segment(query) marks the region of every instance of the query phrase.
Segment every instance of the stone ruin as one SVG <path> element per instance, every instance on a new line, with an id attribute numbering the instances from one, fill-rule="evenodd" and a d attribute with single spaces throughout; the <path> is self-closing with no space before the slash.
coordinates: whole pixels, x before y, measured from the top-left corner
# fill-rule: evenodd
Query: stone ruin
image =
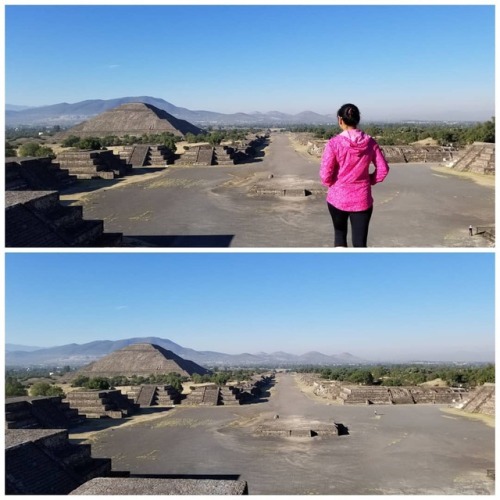
<path id="1" fill-rule="evenodd" d="M 246 482 L 241 480 L 215 479 L 190 479 L 180 478 L 176 479 L 148 478 L 136 478 L 133 477 L 125 479 L 105 478 L 97 478 L 89 481 L 69 494 L 74 495 L 142 495 L 146 494 L 151 495 L 248 495 L 248 486 Z"/>
<path id="2" fill-rule="evenodd" d="M 411 386 L 409 387 L 377 386 L 371 386 L 351 385 L 336 381 L 318 380 L 318 377 L 303 375 L 300 379 L 307 384 L 313 386 L 313 392 L 318 396 L 329 399 L 338 404 L 346 405 L 373 404 L 382 405 L 405 404 L 451 404 L 459 402 L 464 399 L 464 392 L 455 388 L 443 387 Z"/>
<path id="3" fill-rule="evenodd" d="M 495 175 L 495 143 L 488 143 L 476 142 L 462 149 L 458 149 L 453 147 L 442 146 L 422 145 L 380 146 L 388 163 L 424 163 L 428 162 L 435 163 L 444 163 L 458 171 L 489 175 Z M 308 149 L 308 153 L 321 159 L 326 141 L 313 140 L 309 139 L 307 143 Z"/>
<path id="4" fill-rule="evenodd" d="M 61 397 L 55 396 L 51 397 L 27 397 L 7 398 L 5 404 L 5 429 L 31 429 L 35 428 L 50 429 L 68 429 L 85 422 L 85 416 L 79 414 L 78 410 L 72 409 L 67 402 L 63 402 Z"/>
<path id="5" fill-rule="evenodd" d="M 336 400 L 339 404 L 426 404 L 452 404 L 457 398 L 461 398 L 461 393 L 457 392 L 450 388 L 399 387 L 355 386 L 357 387 L 343 387 Z"/>
<path id="6" fill-rule="evenodd" d="M 295 418 L 277 418 L 270 422 L 266 422 L 265 424 L 257 426 L 255 433 L 261 436 L 265 436 L 293 438 L 331 437 L 336 437 L 345 433 L 345 427 L 341 424 L 334 423 L 308 422 Z"/>
<path id="7" fill-rule="evenodd" d="M 118 390 L 87 390 L 77 391 L 68 392 L 65 401 L 72 408 L 78 410 L 79 414 L 83 415 L 87 418 L 97 418 L 95 419 L 108 418 L 119 419 L 130 416 L 138 410 L 139 405 Z"/>
<path id="8" fill-rule="evenodd" d="M 248 494 L 247 482 L 235 479 L 205 476 L 185 478 L 163 475 L 132 477 L 129 471 L 112 471 L 110 458 L 92 458 L 90 444 L 73 444 L 69 438 L 68 428 L 83 424 L 87 419 L 59 397 L 21 397 L 6 399 L 5 460 L 5 495 L 64 495 L 68 494 L 89 495 L 120 494 L 177 494 L 204 495 L 212 494 L 237 495 Z M 137 407 L 118 391 L 86 391 L 85 397 L 80 393 L 81 399 L 70 397 L 86 404 L 87 417 L 101 418 L 106 417 L 116 418 Z"/>
<path id="9" fill-rule="evenodd" d="M 241 405 L 240 390 L 232 386 L 224 386 L 220 387 L 215 384 L 207 384 L 207 385 L 195 387 L 191 387 L 191 392 L 186 397 L 182 404 L 185 405 L 209 406 L 228 405 Z"/>
<path id="10" fill-rule="evenodd" d="M 6 247 L 112 247 L 122 245 L 122 233 L 105 233 L 103 220 L 83 220 L 83 208 L 79 206 L 63 206 L 60 201 L 60 190 L 70 187 L 77 182 L 77 176 L 71 174 L 49 158 L 9 158 L 5 164 L 5 199 Z"/>
<path id="11" fill-rule="evenodd" d="M 192 146 L 183 153 L 179 157 L 175 162 L 176 165 L 199 166 L 207 166 L 219 164 L 234 164 L 234 160 L 232 160 L 231 155 L 224 149 L 219 149 L 218 155 L 216 152 L 216 148 L 206 145 L 202 145 L 200 146 Z"/>
<path id="12" fill-rule="evenodd" d="M 138 102 L 134 103 L 126 103 L 104 112 L 90 119 L 56 135 L 55 139 L 61 141 L 70 136 L 85 137 L 100 137 L 113 136 L 122 137 L 126 135 L 133 136 L 167 133 L 171 133 L 176 136 L 184 137 L 188 132 L 197 135 L 203 132 L 200 128 L 184 120 L 176 118 L 165 111 L 150 104 Z"/>
<path id="13" fill-rule="evenodd" d="M 111 471 L 111 459 L 103 458 L 98 459 L 91 456 L 91 445 L 76 445 L 69 442 L 67 430 L 55 429 L 17 429 L 13 430 L 7 429 L 5 433 L 5 494 L 10 495 L 61 495 L 68 494 L 86 482 L 94 478 L 109 475 Z"/>
<path id="14" fill-rule="evenodd" d="M 139 405 L 140 408 L 154 406 L 169 407 L 181 403 L 181 394 L 176 389 L 169 385 L 149 385 L 147 384 L 131 388 L 131 390 L 127 392 L 127 397 L 133 400 L 135 404 Z"/>
<path id="15" fill-rule="evenodd" d="M 495 416 L 495 384 L 485 384 L 482 386 L 478 387 L 473 391 L 467 395 L 466 399 L 463 405 L 461 405 L 461 409 L 467 412 L 484 414 L 492 416 Z"/>
<path id="16" fill-rule="evenodd" d="M 274 374 L 266 374 L 268 375 L 255 376 L 251 380 L 240 383 L 221 386 L 214 384 L 208 384 L 191 387 L 191 391 L 182 402 L 183 405 L 202 405 L 207 406 L 230 405 L 238 405 L 251 403 L 260 398 L 268 387 L 274 382 Z"/>
<path id="17" fill-rule="evenodd" d="M 186 478 L 177 478 L 166 475 L 160 475 L 133 477 L 129 471 L 112 471 L 112 461 L 108 458 L 93 458 L 91 452 L 91 444 L 72 444 L 66 429 L 7 429 L 5 433 L 5 495 L 12 495 L 143 495 L 147 494 L 184 495 L 241 495 L 248 494 L 248 487 L 246 481 L 225 478 L 197 476 Z"/>
<path id="18" fill-rule="evenodd" d="M 225 165 L 233 165 L 250 161 L 254 158 L 257 149 L 265 143 L 267 137 L 256 135 L 240 141 L 235 141 L 231 144 L 215 146 L 203 145 L 191 146 L 175 160 L 175 165 L 198 166 Z"/>
<path id="19" fill-rule="evenodd" d="M 103 220 L 89 220 L 83 219 L 83 208 L 79 206 L 65 206 L 61 205 L 58 191 L 5 191 L 5 222 L 6 226 L 5 241 L 6 247 L 110 247 L 119 246 L 122 241 L 122 233 L 105 233 Z"/>
<path id="20" fill-rule="evenodd" d="M 169 162 L 173 164 L 174 156 L 172 153 L 166 146 L 158 145 L 147 145 L 137 144 L 139 145 L 125 146 L 121 146 L 117 151 L 118 155 L 128 164 L 132 165 L 133 167 L 154 166 L 166 166 Z"/>
<path id="21" fill-rule="evenodd" d="M 146 343 L 131 344 L 89 364 L 74 373 L 74 377 L 81 375 L 90 377 L 139 376 L 148 377 L 152 375 L 159 375 L 171 373 L 176 373 L 182 376 L 190 376 L 196 373 L 202 375 L 210 373 L 207 369 L 189 360 L 184 359 L 172 352 L 158 345 Z"/>
<path id="22" fill-rule="evenodd" d="M 491 175 L 495 174 L 495 143 L 489 143 L 475 142 L 464 151 L 458 158 L 458 159 L 451 163 L 451 166 L 454 170 L 462 172 L 468 172 L 480 174 Z"/>
<path id="23" fill-rule="evenodd" d="M 82 180 L 99 178 L 104 179 L 113 179 L 117 177 L 122 177 L 131 172 L 132 166 L 119 156 L 114 154 L 111 150 L 97 150 L 93 151 L 89 150 L 84 151 L 80 150 L 74 151 L 67 151 L 59 153 L 56 159 L 59 164 L 71 174 Z"/>
<path id="24" fill-rule="evenodd" d="M 68 170 L 62 169 L 60 164 L 47 157 L 41 157 L 39 158 L 7 158 L 5 162 L 5 188 L 7 191 L 32 190 L 60 190 L 75 184 L 77 180 L 76 176 L 69 174 Z"/>

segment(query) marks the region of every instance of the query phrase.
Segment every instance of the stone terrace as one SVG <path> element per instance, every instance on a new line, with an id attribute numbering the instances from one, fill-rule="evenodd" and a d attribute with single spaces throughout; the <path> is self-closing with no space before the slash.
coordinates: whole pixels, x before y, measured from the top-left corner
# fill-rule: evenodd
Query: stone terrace
<path id="1" fill-rule="evenodd" d="M 188 394 L 183 402 L 183 405 L 195 405 L 216 406 L 220 404 L 220 390 L 218 386 L 214 385 L 208 385 L 206 386 L 194 387 L 191 393 Z"/>
<path id="2" fill-rule="evenodd" d="M 61 169 L 59 163 L 53 163 L 52 158 L 12 158 L 6 159 L 5 166 L 5 190 L 59 190 L 72 185 L 77 181 L 76 176 L 70 175 L 68 170 Z"/>
<path id="3" fill-rule="evenodd" d="M 126 396 L 122 394 L 119 390 L 104 390 L 102 391 L 73 391 L 68 393 L 65 402 L 69 403 L 70 407 L 77 409 L 79 413 L 83 414 L 88 418 L 115 418 L 120 419 L 135 413 L 139 406 Z"/>
<path id="4" fill-rule="evenodd" d="M 67 494 L 87 481 L 96 477 L 109 475 L 111 471 L 111 460 L 103 458 L 99 459 L 92 458 L 90 445 L 78 445 L 70 444 L 67 430 L 42 429 L 20 430 L 6 430 L 5 441 L 5 467 L 6 495 L 44 495 Z"/>
<path id="5" fill-rule="evenodd" d="M 69 404 L 62 401 L 62 397 L 31 397 L 7 398 L 5 405 L 5 425 L 6 429 L 25 429 L 34 428 L 57 429 L 61 428 L 67 429 L 84 422 L 85 417 L 80 415 L 76 409 L 70 408 Z"/>
<path id="6" fill-rule="evenodd" d="M 486 384 L 478 388 L 469 394 L 467 400 L 462 408 L 465 411 L 473 413 L 479 413 L 495 416 L 495 384 Z"/>
<path id="7" fill-rule="evenodd" d="M 475 142 L 465 150 L 465 151 L 461 156 L 453 165 L 453 169 L 458 171 L 492 175 L 495 175 L 495 144 L 487 143 Z"/>
<path id="8" fill-rule="evenodd" d="M 62 152 L 57 155 L 57 160 L 61 166 L 80 179 L 92 179 L 97 178 L 108 179 L 112 179 L 123 176 L 130 172 L 132 167 L 121 158 L 109 150 L 99 150 L 95 151 L 68 151 Z"/>
<path id="9" fill-rule="evenodd" d="M 63 207 L 59 201 L 59 193 L 55 191 L 7 191 L 5 195 L 6 231 L 5 247 L 93 247 L 118 246 L 122 240 L 122 233 L 104 233 L 104 225 L 102 220 L 84 220 L 82 206 Z"/>
<path id="10" fill-rule="evenodd" d="M 246 481 L 223 479 L 183 479 L 151 478 L 139 478 L 131 477 L 129 478 L 98 478 L 91 480 L 69 494 L 74 495 L 191 495 L 248 495 L 248 487 Z"/>
<path id="11" fill-rule="evenodd" d="M 313 392 L 318 396 L 330 399 L 337 403 L 346 405 L 354 404 L 451 404 L 460 401 L 463 397 L 462 393 L 457 391 L 452 388 L 442 387 L 428 387 L 422 386 L 400 387 L 347 385 L 337 381 L 332 381 L 320 380 L 314 376 L 303 375 L 299 377 L 303 383 L 313 387 Z"/>
<path id="12" fill-rule="evenodd" d="M 142 385 L 137 387 L 133 387 L 131 391 L 127 392 L 127 396 L 142 408 L 142 407 L 157 406 L 171 406 L 179 403 L 181 399 L 181 396 L 178 391 L 171 386 L 167 385 L 162 386 L 152 385 Z"/>
<path id="13" fill-rule="evenodd" d="M 169 161 L 172 162 L 173 158 L 172 154 L 167 147 L 160 145 L 144 145 L 141 144 L 137 145 L 120 147 L 118 151 L 119 156 L 128 164 L 135 166 L 133 167 L 152 166 L 166 166 Z"/>

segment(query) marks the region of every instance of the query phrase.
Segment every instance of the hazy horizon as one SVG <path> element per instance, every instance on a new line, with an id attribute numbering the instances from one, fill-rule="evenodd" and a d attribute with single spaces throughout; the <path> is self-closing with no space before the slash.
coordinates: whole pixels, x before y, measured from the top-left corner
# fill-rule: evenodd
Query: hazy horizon
<path id="1" fill-rule="evenodd" d="M 364 121 L 428 120 L 433 121 L 486 121 L 495 115 L 494 5 L 170 5 L 7 5 L 5 11 L 5 100 L 12 105 L 41 106 L 65 102 L 147 95 L 161 98 L 177 106 L 195 110 L 208 110 L 227 114 L 278 111 L 291 114 L 309 111 L 333 115 L 343 102 L 353 102 L 360 107 Z"/>
<path id="2" fill-rule="evenodd" d="M 394 359 L 463 361 L 464 353 L 470 353 L 475 361 L 494 359 L 494 255 L 489 253 L 390 253 L 386 254 L 232 253 L 34 254 L 6 254 L 6 342 L 41 347 L 151 336 L 168 339 L 186 348 L 232 354 L 282 351 L 300 355 L 313 350 L 332 355 L 348 352 L 355 356 L 373 361 Z"/>

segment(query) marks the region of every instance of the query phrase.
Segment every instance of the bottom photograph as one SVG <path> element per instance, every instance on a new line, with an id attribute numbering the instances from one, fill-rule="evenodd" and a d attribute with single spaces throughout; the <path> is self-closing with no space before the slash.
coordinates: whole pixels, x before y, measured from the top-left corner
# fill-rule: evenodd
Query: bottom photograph
<path id="1" fill-rule="evenodd" d="M 5 495 L 491 495 L 495 493 L 495 266 L 493 252 L 342 253 L 156 253 L 6 253 L 5 258 Z"/>

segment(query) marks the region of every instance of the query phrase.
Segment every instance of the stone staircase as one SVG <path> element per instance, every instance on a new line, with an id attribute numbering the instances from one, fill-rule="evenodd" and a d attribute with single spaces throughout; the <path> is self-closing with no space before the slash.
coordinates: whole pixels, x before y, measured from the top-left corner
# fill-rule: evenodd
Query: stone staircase
<path id="1" fill-rule="evenodd" d="M 226 146 L 217 146 L 214 148 L 213 159 L 213 165 L 234 165 L 235 163 L 233 156 L 235 150 Z"/>
<path id="2" fill-rule="evenodd" d="M 108 476 L 111 471 L 111 459 L 97 459 L 92 457 L 90 445 L 76 445 L 69 442 L 67 430 L 43 429 L 32 430 L 6 430 L 5 469 L 6 495 L 44 495 L 67 494 L 86 482 L 97 477 Z"/>
<path id="3" fill-rule="evenodd" d="M 173 162 L 173 156 L 170 150 L 166 146 L 160 145 L 155 145 L 151 146 L 150 145 L 149 161 L 148 165 L 155 166 L 166 166 L 168 162 Z"/>
<path id="4" fill-rule="evenodd" d="M 84 422 L 85 418 L 79 414 L 77 410 L 71 408 L 68 404 L 63 402 L 61 397 L 53 396 L 54 397 L 12 398 L 7 399 L 5 405 L 5 425 L 6 429 L 25 429 L 34 428 L 57 429 L 68 429 Z"/>
<path id="5" fill-rule="evenodd" d="M 238 388 L 231 386 L 222 386 L 220 389 L 220 404 L 224 405 L 228 405 L 235 406 L 241 404 L 240 397 L 240 391 Z"/>
<path id="6" fill-rule="evenodd" d="M 141 407 L 156 406 L 171 406 L 180 402 L 181 396 L 178 391 L 169 385 L 157 386 L 159 385 L 144 385 L 134 388 L 130 391 L 126 395 Z"/>
<path id="7" fill-rule="evenodd" d="M 188 394 L 182 404 L 191 405 L 195 405 L 216 406 L 220 404 L 220 390 L 218 386 L 214 385 L 205 386 L 197 387 L 193 388 L 192 392 Z"/>
<path id="8" fill-rule="evenodd" d="M 59 163 L 53 163 L 51 158 L 12 158 L 5 161 L 5 190 L 61 190 L 77 182 L 76 176 L 69 174 L 68 170 L 61 169 Z"/>
<path id="9" fill-rule="evenodd" d="M 133 145 L 127 162 L 133 166 L 137 167 L 141 167 L 147 164 L 148 157 L 150 148 L 146 145 Z"/>
<path id="10" fill-rule="evenodd" d="M 126 175 L 132 169 L 131 165 L 110 150 L 99 150 L 95 151 L 68 151 L 57 154 L 57 160 L 62 167 L 68 170 L 70 174 L 74 175 L 79 179 L 93 179 L 97 178 L 108 179 L 112 179 Z"/>
<path id="11" fill-rule="evenodd" d="M 191 147 L 182 154 L 181 154 L 179 159 L 175 161 L 175 164 L 181 165 L 202 166 L 206 166 L 213 165 L 214 157 L 214 148 L 207 146 L 195 146 Z"/>
<path id="12" fill-rule="evenodd" d="M 137 410 L 139 406 L 118 390 L 108 390 L 106 391 L 75 391 L 68 393 L 65 401 L 73 408 L 77 409 L 79 413 L 83 414 L 88 418 L 113 418 L 120 419 L 131 415 Z"/>
<path id="13" fill-rule="evenodd" d="M 495 384 L 490 385 L 485 385 L 478 388 L 469 395 L 469 398 L 462 408 L 465 411 L 472 413 L 479 413 L 495 416 Z"/>
<path id="14" fill-rule="evenodd" d="M 487 143 L 475 142 L 465 150 L 464 154 L 453 164 L 453 169 L 457 171 L 491 175 L 495 174 L 495 143 Z"/>
<path id="15" fill-rule="evenodd" d="M 59 193 L 55 191 L 7 191 L 5 195 L 6 247 L 109 247 L 120 246 L 122 239 L 122 233 L 104 233 L 104 225 L 102 220 L 83 220 L 83 208 L 79 206 L 62 206 L 59 202 Z"/>

